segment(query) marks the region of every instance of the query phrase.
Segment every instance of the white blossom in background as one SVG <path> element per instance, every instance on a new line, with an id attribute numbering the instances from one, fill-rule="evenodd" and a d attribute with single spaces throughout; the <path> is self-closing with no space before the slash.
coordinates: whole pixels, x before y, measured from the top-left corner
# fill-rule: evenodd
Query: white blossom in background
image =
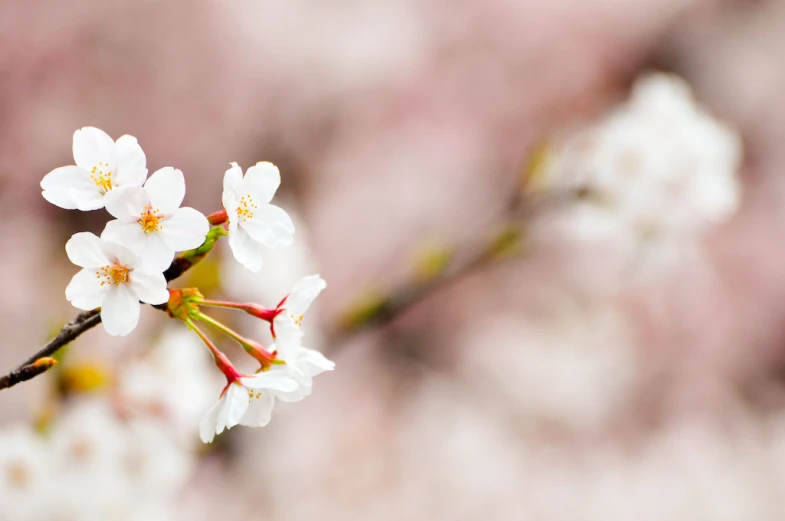
<path id="1" fill-rule="evenodd" d="M 140 312 L 140 301 L 150 304 L 162 304 L 168 301 L 169 295 L 166 282 L 162 272 L 150 271 L 141 266 L 141 259 L 130 250 L 116 243 L 102 239 L 89 232 L 81 232 L 73 235 L 66 245 L 66 252 L 70 261 L 83 269 L 72 278 L 65 291 L 66 298 L 78 309 L 91 310 L 101 306 L 102 323 L 109 334 L 116 336 L 129 334 L 138 324 Z"/>
<path id="2" fill-rule="evenodd" d="M 269 371 L 250 376 L 241 376 L 226 386 L 219 400 L 204 416 L 199 427 L 200 437 L 204 443 L 211 443 L 215 436 L 241 423 L 247 426 L 262 426 L 262 419 L 268 418 L 273 405 L 271 391 L 291 392 L 297 390 L 298 384 L 287 371 Z"/>
<path id="3" fill-rule="evenodd" d="M 229 244 L 236 259 L 250 271 L 259 271 L 262 267 L 262 246 L 271 248 L 290 245 L 293 241 L 294 226 L 290 217 L 284 210 L 270 203 L 281 182 L 280 173 L 276 166 L 268 162 L 260 162 L 248 169 L 244 177 L 240 167 L 235 163 L 225 172 L 222 201 L 228 217 Z"/>
<path id="4" fill-rule="evenodd" d="M 584 194 L 587 203 L 611 214 L 633 228 L 642 236 L 691 234 L 723 221 L 734 213 L 739 203 L 741 190 L 738 175 L 742 151 L 740 138 L 737 132 L 718 121 L 695 103 L 688 85 L 681 78 L 664 74 L 652 74 L 642 78 L 634 85 L 630 100 L 598 124 L 568 140 L 564 146 L 553 151 L 541 178 L 543 188 L 549 192 L 567 191 Z"/>
<path id="5" fill-rule="evenodd" d="M 45 199 L 55 205 L 65 209 L 76 209 L 85 211 L 103 208 L 105 204 L 105 196 L 121 186 L 142 186 L 147 175 L 146 158 L 135 137 L 127 135 L 122 136 L 115 141 L 102 130 L 92 127 L 85 127 L 76 131 L 73 138 L 73 154 L 76 165 L 60 167 L 47 174 L 41 182 L 42 194 Z"/>
<path id="6" fill-rule="evenodd" d="M 164 421 L 183 443 L 195 442 L 199 424 L 205 410 L 212 406 L 214 399 L 214 388 L 220 385 L 223 380 L 220 372 L 216 371 L 211 358 L 197 336 L 179 324 L 172 324 L 139 356 L 124 362 L 118 376 L 118 394 L 122 400 L 123 407 L 136 414 L 150 414 Z"/>
<path id="7" fill-rule="evenodd" d="M 158 519 L 177 519 L 179 497 L 195 466 L 195 455 L 191 450 L 175 442 L 165 424 L 148 417 L 120 417 L 107 402 L 101 399 L 86 399 L 68 403 L 44 434 L 40 433 L 28 425 L 5 427 L 0 431 L 0 518 L 4 521 L 74 520 L 87 521 L 148 521 Z"/>
<path id="8" fill-rule="evenodd" d="M 175 252 L 196 248 L 203 243 L 210 226 L 206 218 L 201 212 L 189 207 L 179 208 L 185 196 L 185 181 L 181 171 L 170 167 L 165 167 L 152 174 L 142 187 L 137 186 L 125 187 L 115 190 L 106 200 L 106 209 L 115 219 L 106 224 L 102 237 L 126 246 L 142 257 L 144 266 L 151 270 L 164 271 L 170 264 Z"/>

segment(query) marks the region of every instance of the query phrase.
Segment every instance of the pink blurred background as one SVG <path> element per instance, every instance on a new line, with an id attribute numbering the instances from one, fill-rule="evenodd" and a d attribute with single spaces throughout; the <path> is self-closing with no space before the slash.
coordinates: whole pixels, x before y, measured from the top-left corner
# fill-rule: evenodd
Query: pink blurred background
<path id="1" fill-rule="evenodd" d="M 328 282 L 312 323 L 322 330 L 310 342 L 336 360 L 336 371 L 319 377 L 313 397 L 282 412 L 265 430 L 234 429 L 219 450 L 200 452 L 187 486 L 172 499 L 181 515 L 199 519 L 243 515 L 250 519 L 771 520 L 785 519 L 785 204 L 785 97 L 785 4 L 771 0 L 431 1 L 218 0 L 107 2 L 82 0 L 0 3 L 0 212 L 5 246 L 0 256 L 1 370 L 12 369 L 75 313 L 61 294 L 74 270 L 61 250 L 70 234 L 86 229 L 98 232 L 107 218 L 102 211 L 85 214 L 53 208 L 40 195 L 39 180 L 52 169 L 69 163 L 72 131 L 88 125 L 139 138 L 151 170 L 174 165 L 187 175 L 186 203 L 208 214 L 220 208 L 221 177 L 230 162 L 274 161 L 284 176 L 278 202 L 296 216 L 300 245 L 273 258 L 258 282 L 223 272 L 220 290 L 229 297 L 250 286 L 277 296 L 301 276 L 318 271 Z M 643 284 L 631 283 L 602 246 L 550 233 L 550 214 L 540 217 L 520 253 L 454 278 L 383 324 L 336 336 L 341 319 L 360 300 L 417 282 L 417 258 L 434 245 L 462 252 L 494 233 L 507 218 L 508 201 L 521 190 L 521 172 L 537 144 L 581 128 L 627 98 L 633 80 L 651 69 L 673 72 L 688 80 L 700 105 L 738 130 L 744 145 L 742 204 L 733 218 L 694 240 L 692 253 Z M 121 372 L 124 359 L 155 335 L 164 316 L 145 309 L 140 330 L 119 340 L 93 330 L 74 344 L 74 359 L 101 359 Z M 52 403 L 54 377 L 46 376 L 0 393 L 0 424 L 33 423 Z"/>

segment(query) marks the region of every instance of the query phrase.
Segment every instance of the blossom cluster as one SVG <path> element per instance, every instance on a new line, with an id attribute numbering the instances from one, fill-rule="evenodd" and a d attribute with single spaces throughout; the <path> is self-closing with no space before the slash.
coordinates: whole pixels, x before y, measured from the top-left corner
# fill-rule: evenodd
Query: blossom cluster
<path id="1" fill-rule="evenodd" d="M 695 101 L 689 86 L 682 78 L 658 72 L 644 76 L 634 84 L 630 99 L 600 121 L 558 145 L 548 155 L 539 182 L 544 190 L 579 193 L 583 201 L 594 210 L 606 213 L 640 236 L 692 236 L 727 219 L 736 211 L 740 201 L 741 188 L 738 176 L 742 155 L 741 137 L 733 128 L 717 120 Z"/>
<path id="2" fill-rule="evenodd" d="M 280 207 L 270 204 L 282 180 L 278 168 L 270 162 L 259 162 L 245 172 L 234 162 L 223 176 L 222 210 L 206 216 L 194 208 L 181 207 L 186 192 L 183 172 L 167 165 L 147 177 L 146 157 L 135 137 L 125 135 L 115 140 L 98 128 L 86 127 L 76 131 L 73 140 L 74 165 L 57 168 L 45 176 L 41 183 L 43 198 L 63 209 L 89 211 L 103 208 L 115 219 L 108 221 L 100 237 L 88 232 L 75 233 L 64 247 L 70 261 L 81 268 L 65 289 L 66 299 L 81 310 L 100 309 L 102 323 L 109 335 L 127 335 L 138 325 L 141 303 L 167 307 L 168 315 L 181 320 L 204 341 L 227 381 L 217 404 L 207 412 L 200 426 L 200 437 L 207 443 L 217 434 L 236 425 L 261 426 L 269 423 L 275 400 L 298 401 L 311 394 L 312 377 L 333 368 L 334 364 L 316 351 L 303 347 L 302 315 L 327 284 L 319 275 L 305 276 L 275 308 L 208 300 L 196 288 L 168 289 L 166 272 L 178 260 L 192 264 L 204 257 L 221 237 L 226 235 L 234 258 L 253 273 L 262 269 L 262 248 L 292 245 L 295 227 L 289 215 Z M 200 311 L 200 306 L 235 308 L 269 322 L 275 343 L 267 349 Z M 204 322 L 236 341 L 261 364 L 258 371 L 250 375 L 240 373 L 195 323 Z"/>

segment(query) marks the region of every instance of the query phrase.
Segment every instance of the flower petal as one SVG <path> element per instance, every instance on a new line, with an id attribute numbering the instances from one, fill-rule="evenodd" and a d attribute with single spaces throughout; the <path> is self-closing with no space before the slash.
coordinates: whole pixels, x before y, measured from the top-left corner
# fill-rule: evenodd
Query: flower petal
<path id="1" fill-rule="evenodd" d="M 287 371 L 267 371 L 251 376 L 246 376 L 241 378 L 242 384 L 251 389 L 270 389 L 288 392 L 293 391 L 297 388 L 297 383 Z"/>
<path id="2" fill-rule="evenodd" d="M 215 405 L 209 409 L 200 422 L 199 427 L 200 439 L 205 443 L 211 443 L 216 435 L 218 414 L 223 400 L 222 397 Z"/>
<path id="3" fill-rule="evenodd" d="M 116 242 L 104 239 L 102 242 L 102 250 L 106 256 L 110 260 L 110 264 L 118 263 L 128 268 L 133 269 L 138 267 L 141 259 L 132 250 L 125 246 Z"/>
<path id="4" fill-rule="evenodd" d="M 250 193 L 256 204 L 269 204 L 281 183 L 281 179 L 279 169 L 273 164 L 269 162 L 258 162 L 257 164 L 247 169 L 243 182 L 244 191 Z"/>
<path id="5" fill-rule="evenodd" d="M 263 263 L 261 244 L 256 242 L 246 233 L 244 229 L 237 227 L 233 234 L 230 228 L 229 240 L 229 244 L 235 258 L 239 262 L 245 267 L 251 271 L 257 272 L 261 270 Z"/>
<path id="6" fill-rule="evenodd" d="M 270 422 L 274 403 L 274 399 L 273 395 L 267 392 L 263 392 L 258 398 L 255 397 L 250 399 L 249 405 L 245 413 L 239 423 L 244 426 L 251 427 L 262 427 L 266 425 Z"/>
<path id="7" fill-rule="evenodd" d="M 160 231 L 148 234 L 145 234 L 144 242 L 144 246 L 140 253 L 141 263 L 141 267 L 150 272 L 162 272 L 168 268 L 173 260 L 174 250 L 165 245 L 160 235 Z"/>
<path id="8" fill-rule="evenodd" d="M 127 284 L 111 285 L 103 302 L 101 309 L 101 316 L 106 332 L 113 336 L 124 336 L 131 332 L 138 324 L 140 313 L 140 305 L 138 300 Z"/>
<path id="9" fill-rule="evenodd" d="M 238 384 L 232 383 L 228 388 L 224 397 L 224 405 L 219 413 L 218 422 L 218 433 L 222 432 L 223 428 L 229 429 L 238 424 L 248 408 L 249 402 L 249 397 L 245 388 Z"/>
<path id="10" fill-rule="evenodd" d="M 326 286 L 326 282 L 318 274 L 304 277 L 295 284 L 286 300 L 284 305 L 290 314 L 297 316 L 304 315 L 307 310 L 315 299 Z"/>
<path id="11" fill-rule="evenodd" d="M 85 268 L 98 268 L 112 263 L 103 251 L 103 243 L 100 238 L 89 232 L 80 232 L 73 235 L 66 244 L 65 248 L 69 260 L 76 265 Z"/>
<path id="12" fill-rule="evenodd" d="M 312 377 L 316 376 L 326 371 L 332 371 L 335 367 L 335 363 L 327 358 L 320 352 L 309 348 L 303 348 L 298 358 L 298 367 L 304 372 Z"/>
<path id="13" fill-rule="evenodd" d="M 65 291 L 66 298 L 73 306 L 83 310 L 91 310 L 101 306 L 109 289 L 110 285 L 105 284 L 101 285 L 101 278 L 97 277 L 95 270 L 87 268 L 81 270 L 72 278 Z"/>
<path id="14" fill-rule="evenodd" d="M 117 243 L 135 252 L 141 252 L 145 245 L 145 234 L 141 226 L 135 222 L 125 222 L 115 219 L 107 223 L 101 235 L 102 239 Z"/>
<path id="15" fill-rule="evenodd" d="M 116 218 L 124 222 L 136 222 L 145 211 L 146 206 L 150 204 L 150 199 L 147 193 L 142 187 L 134 186 L 124 186 L 113 189 L 104 196 L 104 203 L 107 211 Z"/>
<path id="16" fill-rule="evenodd" d="M 129 276 L 129 283 L 138 300 L 152 305 L 162 304 L 168 301 L 169 297 L 166 280 L 162 272 L 151 273 L 137 269 L 131 272 Z"/>
<path id="17" fill-rule="evenodd" d="M 85 127 L 75 132 L 73 138 L 73 152 L 75 161 L 77 166 L 81 167 L 89 172 L 92 168 L 100 163 L 104 163 L 106 166 L 105 170 L 116 172 L 117 160 L 117 152 L 115 143 L 110 136 L 103 131 L 94 127 Z"/>
<path id="18" fill-rule="evenodd" d="M 122 135 L 116 142 L 117 159 L 116 176 L 116 184 L 119 186 L 143 186 L 148 171 L 146 167 L 146 157 L 136 138 L 129 135 Z"/>
<path id="19" fill-rule="evenodd" d="M 230 169 L 226 170 L 223 182 L 223 190 L 225 195 L 228 192 L 234 195 L 236 200 L 241 197 L 243 189 L 243 177 L 242 170 L 237 163 L 233 162 L 232 161 Z"/>
<path id="20" fill-rule="evenodd" d="M 253 239 L 269 247 L 287 246 L 293 242 L 293 236 L 295 231 L 294 226 L 290 217 L 283 209 L 273 205 L 264 205 L 257 209 L 253 213 L 253 217 L 242 222 L 239 227 L 244 228 Z"/>
<path id="21" fill-rule="evenodd" d="M 210 227 L 208 220 L 202 213 L 192 208 L 185 207 L 176 210 L 172 217 L 162 222 L 162 227 L 159 233 L 161 238 L 166 245 L 174 251 L 183 251 L 199 247 L 204 241 Z"/>
<path id="22" fill-rule="evenodd" d="M 149 196 L 150 201 L 154 209 L 160 210 L 163 214 L 167 215 L 171 214 L 177 210 L 183 201 L 185 194 L 185 183 L 183 175 L 181 171 L 172 167 L 164 167 L 153 173 L 144 185 L 145 190 Z"/>
<path id="23" fill-rule="evenodd" d="M 94 192 L 100 196 L 100 190 L 90 177 L 87 171 L 77 166 L 65 166 L 53 170 L 42 179 L 40 185 L 43 190 L 42 194 L 45 199 L 56 206 L 66 209 L 78 209 L 78 205 L 75 198 L 75 192 Z"/>

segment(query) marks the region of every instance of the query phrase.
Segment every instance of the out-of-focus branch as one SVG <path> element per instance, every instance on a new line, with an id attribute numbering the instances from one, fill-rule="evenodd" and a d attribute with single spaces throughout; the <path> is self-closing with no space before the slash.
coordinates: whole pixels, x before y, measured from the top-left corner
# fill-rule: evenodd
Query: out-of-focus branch
<path id="1" fill-rule="evenodd" d="M 524 237 L 524 222 L 513 221 L 500 228 L 490 239 L 478 244 L 463 247 L 463 253 L 454 256 L 447 253 L 433 252 L 434 257 L 442 256 L 442 260 L 425 258 L 425 270 L 431 272 L 387 293 L 379 293 L 368 295 L 341 318 L 337 329 L 327 345 L 333 346 L 341 345 L 344 337 L 364 329 L 383 325 L 390 322 L 428 296 L 461 279 L 476 270 L 489 265 L 495 261 L 516 254 L 522 250 Z M 435 263 L 441 265 L 434 267 L 426 266 Z"/>
<path id="2" fill-rule="evenodd" d="M 369 328 L 382 326 L 389 323 L 429 296 L 462 279 L 473 272 L 487 267 L 499 260 L 523 253 L 527 226 L 535 215 L 567 205 L 586 196 L 582 190 L 565 190 L 548 193 L 541 192 L 538 186 L 547 159 L 548 143 L 544 141 L 533 146 L 521 171 L 519 189 L 515 189 L 502 207 L 499 223 L 483 240 L 461 246 L 455 255 L 443 252 L 441 262 L 436 251 L 432 260 L 426 259 L 426 276 L 415 277 L 412 281 L 386 292 L 371 293 L 362 298 L 341 317 L 325 345 L 327 351 L 333 351 L 343 345 L 348 336 Z"/>
<path id="3" fill-rule="evenodd" d="M 0 377 L 0 390 L 9 388 L 21 382 L 29 380 L 43 373 L 57 363 L 50 357 L 81 335 L 101 323 L 100 308 L 92 310 L 81 312 L 71 321 L 63 326 L 58 334 L 40 350 L 16 368 L 4 376 Z M 181 253 L 173 261 L 168 269 L 163 273 L 167 282 L 178 278 L 204 258 L 212 249 L 220 237 L 225 234 L 221 226 L 214 226 L 208 234 L 205 241 L 199 248 Z M 166 305 L 153 307 L 165 310 Z"/>

